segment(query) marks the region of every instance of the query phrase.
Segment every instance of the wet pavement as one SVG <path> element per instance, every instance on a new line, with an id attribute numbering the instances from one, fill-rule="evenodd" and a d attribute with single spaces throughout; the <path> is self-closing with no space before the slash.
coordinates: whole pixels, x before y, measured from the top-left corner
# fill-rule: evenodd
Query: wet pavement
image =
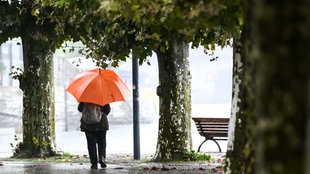
<path id="1" fill-rule="evenodd" d="M 153 174 L 166 173 L 177 174 L 181 173 L 188 174 L 223 174 L 223 162 L 222 153 L 217 153 L 219 154 L 214 154 L 213 161 L 186 162 L 165 163 L 161 163 L 147 162 L 145 159 L 141 160 L 134 160 L 130 157 L 127 157 L 127 159 L 114 157 L 114 158 L 107 161 L 107 168 L 94 170 L 90 169 L 90 164 L 85 160 L 81 162 L 71 162 L 65 161 L 61 162 L 45 161 L 28 161 L 24 160 L 20 161 L 16 160 L 10 160 L 0 159 L 0 174 L 63 174 L 61 173 L 70 174 L 120 174 L 124 173 L 137 174 Z"/>
<path id="2" fill-rule="evenodd" d="M 62 163 L 40 162 L 33 163 L 29 162 L 22 162 L 18 163 L 14 162 L 2 162 L 3 166 L 0 167 L 0 173 L 7 174 L 63 174 L 61 173 L 70 174 L 108 174 L 131 173 L 135 174 L 150 173 L 195 173 L 224 173 L 214 165 L 194 164 L 190 164 L 174 165 L 168 164 L 162 165 L 158 164 L 150 166 L 149 164 L 141 165 L 142 164 L 133 166 L 126 164 L 124 165 L 108 164 L 108 167 L 104 169 L 92 170 L 88 164 L 68 163 Z"/>
<path id="3" fill-rule="evenodd" d="M 92 174 L 101 173 L 103 174 L 130 173 L 129 169 L 125 168 L 119 169 L 118 170 L 116 165 L 111 165 L 107 168 L 105 169 L 91 170 L 89 165 L 88 164 L 70 163 L 63 163 L 41 162 L 34 162 L 36 163 L 30 162 L 2 162 L 3 166 L 0 167 L 0 173 L 7 174 L 60 174 L 64 173 L 69 174 Z"/>
<path id="4" fill-rule="evenodd" d="M 113 164 L 108 164 L 108 168 L 94 170 L 90 169 L 90 164 L 68 163 L 64 163 L 42 162 L 3 162 L 0 168 L 0 173 L 11 174 L 15 173 L 34 174 L 60 174 L 64 173 L 73 174 L 86 174 L 84 173 L 94 174 L 98 173 L 105 174 L 131 173 L 177 173 L 210 173 L 223 173 L 219 166 L 207 164 L 190 163 L 176 164 L 158 164 L 154 165 L 146 164 L 119 164 L 121 165 Z"/>

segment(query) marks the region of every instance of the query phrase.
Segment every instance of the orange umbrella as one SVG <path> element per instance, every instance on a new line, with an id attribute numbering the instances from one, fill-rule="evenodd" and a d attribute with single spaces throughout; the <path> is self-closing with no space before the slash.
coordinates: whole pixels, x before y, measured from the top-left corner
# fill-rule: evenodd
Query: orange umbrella
<path id="1" fill-rule="evenodd" d="M 87 102 L 97 104 L 102 106 L 109 103 L 117 101 L 124 101 L 125 99 L 124 97 L 128 94 L 129 90 L 126 85 L 114 71 L 110 70 L 106 70 L 99 68 L 97 68 L 92 70 L 79 73 L 72 79 L 66 90 L 74 96 L 78 102 Z"/>

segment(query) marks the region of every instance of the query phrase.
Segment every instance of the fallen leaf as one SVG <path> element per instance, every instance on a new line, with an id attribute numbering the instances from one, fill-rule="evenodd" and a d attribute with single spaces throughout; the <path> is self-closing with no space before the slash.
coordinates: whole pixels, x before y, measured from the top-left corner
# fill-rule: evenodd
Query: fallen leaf
<path id="1" fill-rule="evenodd" d="M 154 166 L 150 169 L 153 170 L 158 170 L 159 168 L 155 166 Z"/>
<path id="2" fill-rule="evenodd" d="M 161 170 L 163 171 L 167 171 L 170 170 L 170 169 L 164 166 L 163 166 Z"/>
<path id="3" fill-rule="evenodd" d="M 222 171 L 224 171 L 224 166 L 217 166 L 216 168 Z"/>
<path id="4" fill-rule="evenodd" d="M 210 172 L 218 172 L 218 170 L 214 168 L 210 170 L 212 171 Z"/>

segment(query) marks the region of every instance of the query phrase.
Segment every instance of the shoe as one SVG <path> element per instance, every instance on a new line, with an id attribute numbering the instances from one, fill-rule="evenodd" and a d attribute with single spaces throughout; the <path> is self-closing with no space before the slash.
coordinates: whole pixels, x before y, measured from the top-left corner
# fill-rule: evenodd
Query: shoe
<path id="1" fill-rule="evenodd" d="M 108 166 L 102 161 L 99 162 L 101 166 L 101 168 L 106 168 Z"/>
<path id="2" fill-rule="evenodd" d="M 91 169 L 98 169 L 98 166 L 96 165 L 91 165 Z"/>

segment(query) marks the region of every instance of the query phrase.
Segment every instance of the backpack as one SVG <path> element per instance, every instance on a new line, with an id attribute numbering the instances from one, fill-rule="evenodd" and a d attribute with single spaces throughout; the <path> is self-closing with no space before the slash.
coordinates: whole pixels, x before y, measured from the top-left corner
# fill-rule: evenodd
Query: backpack
<path id="1" fill-rule="evenodd" d="M 84 103 L 84 108 L 82 112 L 82 120 L 87 124 L 95 124 L 100 122 L 101 118 L 101 114 L 100 107 L 98 105 L 90 103 Z"/>

